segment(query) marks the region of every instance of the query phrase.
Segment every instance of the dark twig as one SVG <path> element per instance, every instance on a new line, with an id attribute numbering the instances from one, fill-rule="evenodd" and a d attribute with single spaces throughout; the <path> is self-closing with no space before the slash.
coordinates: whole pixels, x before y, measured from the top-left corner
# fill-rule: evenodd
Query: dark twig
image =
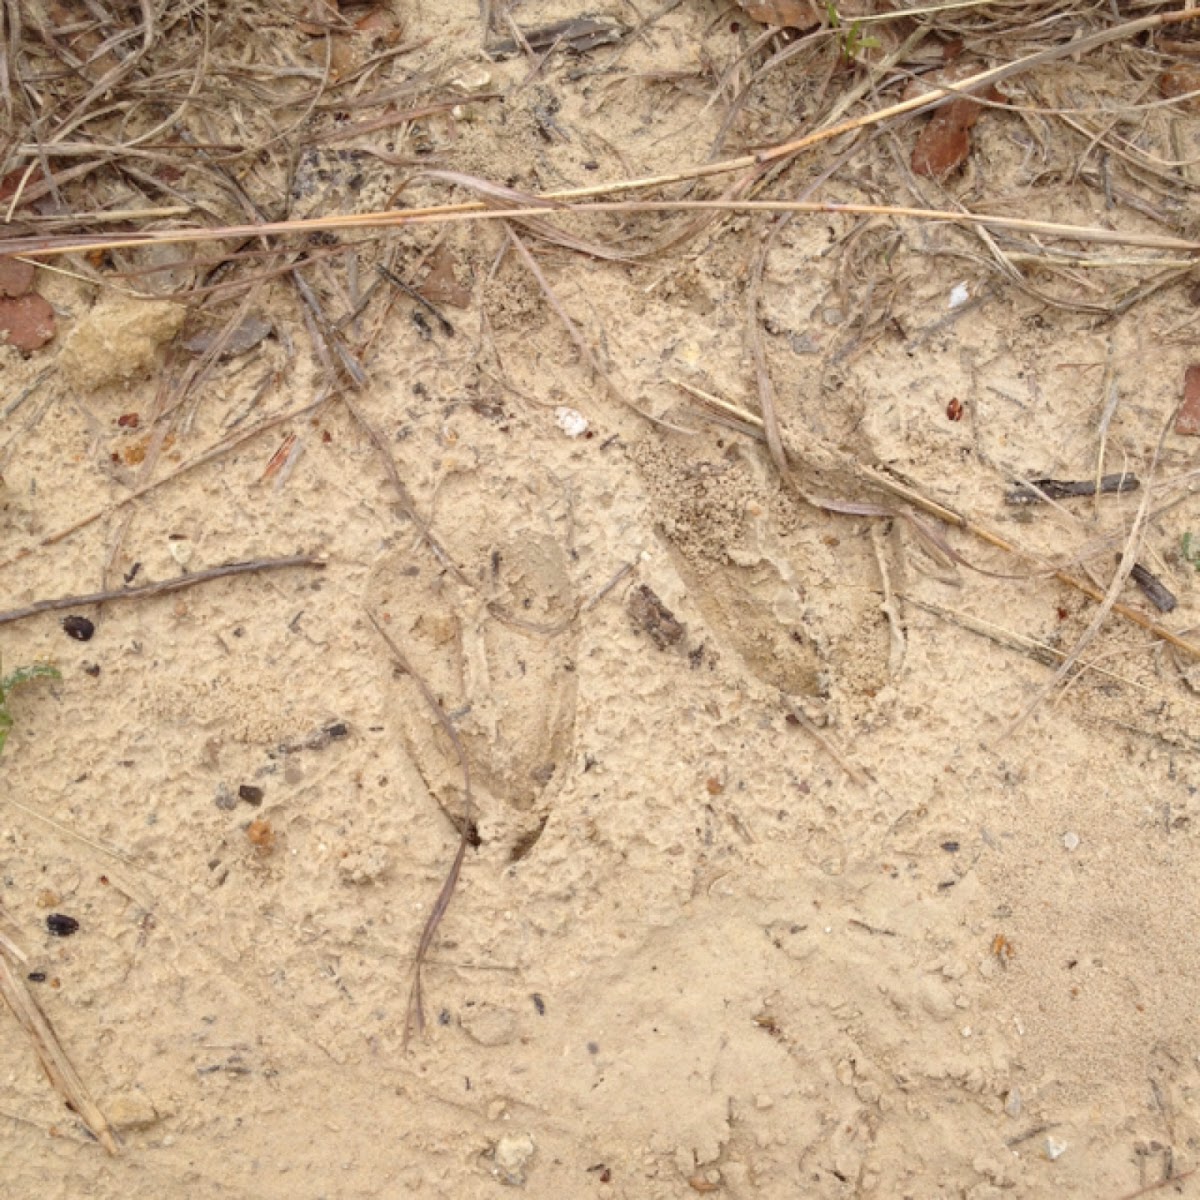
<path id="1" fill-rule="evenodd" d="M 413 1027 L 422 1034 L 425 1027 L 422 992 L 422 969 L 426 961 L 429 948 L 456 889 L 467 848 L 471 841 L 474 819 L 469 759 L 456 730 L 437 698 L 372 612 L 368 610 L 367 616 L 390 650 L 398 666 L 409 675 L 452 744 L 463 773 L 463 805 L 459 843 L 452 863 L 424 926 L 413 959 L 413 977 L 405 1017 L 403 1041 L 406 1045 Z"/>
<path id="2" fill-rule="evenodd" d="M 455 335 L 455 329 L 449 320 L 427 299 L 417 290 L 406 283 L 387 267 L 382 264 L 376 264 L 376 270 L 392 284 L 401 290 L 415 302 L 431 313 L 439 323 L 444 333 L 451 338 Z"/>
<path id="3" fill-rule="evenodd" d="M 128 588 L 119 588 L 88 594 L 42 600 L 24 607 L 0 612 L 0 626 L 44 613 L 127 599 L 139 599 L 182 590 L 220 578 L 252 573 L 259 573 L 295 567 L 325 568 L 326 560 L 306 555 L 296 555 L 275 559 L 262 559 L 219 566 L 177 578 Z"/>

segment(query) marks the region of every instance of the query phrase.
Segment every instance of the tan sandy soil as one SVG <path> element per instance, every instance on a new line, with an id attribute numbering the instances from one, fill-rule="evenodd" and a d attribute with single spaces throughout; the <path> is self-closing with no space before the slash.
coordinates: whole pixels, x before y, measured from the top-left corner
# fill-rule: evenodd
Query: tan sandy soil
<path id="1" fill-rule="evenodd" d="M 940 535 L 985 575 L 938 555 L 905 523 L 817 510 L 785 487 L 759 440 L 705 419 L 675 378 L 757 411 L 756 374 L 746 335 L 746 282 L 769 225 L 741 216 L 645 263 L 604 262 L 525 239 L 625 403 L 595 378 L 498 224 L 447 226 L 444 243 L 469 302 L 424 336 L 400 296 L 352 401 L 380 435 L 441 557 L 406 516 L 374 443 L 337 396 L 2 570 L 3 605 L 159 578 L 249 558 L 320 552 L 329 565 L 215 582 L 167 597 L 79 609 L 97 624 L 92 641 L 70 641 L 53 614 L 0 629 L 4 667 L 51 660 L 63 679 L 18 690 L 0 777 L 1 930 L 26 950 L 32 988 L 123 1144 L 108 1160 L 48 1086 L 26 1038 L 3 1016 L 4 1197 L 493 1197 L 752 1198 L 1122 1197 L 1200 1162 L 1200 893 L 1197 699 L 1172 653 L 1114 617 L 1084 654 L 1110 674 L 1084 673 L 1010 729 L 1054 675 L 1050 666 L 968 627 L 968 617 L 1068 651 L 1096 612 L 1093 602 L 958 531 Z M 1105 469 L 1175 479 L 1195 466 L 1195 442 L 1163 431 L 1196 346 L 1195 306 L 1184 285 L 1158 291 L 1113 318 L 1045 300 L 996 276 L 979 235 L 945 226 L 825 215 L 791 221 L 769 248 L 758 315 L 781 422 L 798 456 L 812 437 L 912 482 L 1026 547 L 1066 561 L 1086 547 L 1103 584 L 1146 492 L 1020 509 L 1003 502 L 1013 476 L 1090 478 L 1110 383 L 1120 396 L 1105 441 Z M 682 167 L 707 158 L 727 110 L 699 69 L 727 65 L 756 33 L 735 11 L 686 0 L 622 46 L 551 58 L 531 81 L 527 59 L 485 60 L 475 3 L 406 7 L 405 37 L 434 39 L 395 71 L 488 72 L 488 89 L 509 94 L 421 124 L 439 165 L 531 191 Z M 0 558 L 130 496 L 162 380 L 181 360 L 172 312 L 43 270 L 61 338 L 29 359 L 2 350 Z M 253 303 L 275 334 L 216 367 L 162 447 L 156 478 L 262 417 L 318 400 L 325 382 L 292 290 L 278 282 Z M 928 201 L 1154 232 L 1153 220 L 1048 167 L 1020 114 L 981 119 L 966 172 L 925 192 Z M 367 616 L 374 614 L 454 722 L 473 779 L 472 846 L 425 971 L 426 1032 L 403 1045 L 413 951 L 456 848 L 465 803 L 456 749 Z M 1200 626 L 1200 586 L 1178 549 L 1200 510 L 1189 495 L 1147 519 L 1142 559 L 1179 597 L 1169 628 Z M 725 148 L 766 143 L 801 125 L 817 84 L 782 68 L 764 83 Z M 898 126 L 827 187 L 842 200 L 904 202 L 912 127 Z M 1127 85 L 1102 56 L 1038 73 L 1039 101 L 1065 103 Z M 1114 276 L 1030 268 L 1031 284 L 1086 305 Z M 668 234 L 679 217 L 572 226 L 610 243 Z M 820 480 L 822 497 L 891 504 L 850 474 Z M 365 156 L 370 208 L 384 202 L 405 172 Z M 575 13 L 574 5 L 527 2 L 514 13 L 527 26 Z M 393 235 L 411 265 L 440 232 L 429 227 Z M 1174 123 L 1178 158 L 1196 157 L 1196 118 Z M 287 433 L 302 447 L 291 467 L 263 478 Z M 793 196 L 834 161 L 840 145 L 797 173 Z M 75 937 L 49 936 L 49 912 L 76 916 Z M 595 7 L 631 25 L 632 4 Z M 334 270 L 314 282 L 335 308 Z M 1121 599 L 1158 618 L 1132 585 Z M 949 307 L 960 282 L 975 304 Z"/>

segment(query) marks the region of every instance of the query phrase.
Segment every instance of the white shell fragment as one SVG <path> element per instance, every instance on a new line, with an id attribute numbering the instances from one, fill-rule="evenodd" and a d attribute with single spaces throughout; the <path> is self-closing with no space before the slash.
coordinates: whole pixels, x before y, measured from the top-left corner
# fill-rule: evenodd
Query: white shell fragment
<path id="1" fill-rule="evenodd" d="M 586 432 L 589 426 L 588 420 L 576 410 L 563 406 L 558 406 L 555 411 L 556 421 L 560 428 L 570 437 L 575 438 L 580 436 Z"/>
<path id="2" fill-rule="evenodd" d="M 520 1187 L 525 1184 L 527 1167 L 536 1150 L 532 1136 L 526 1135 L 502 1137 L 496 1145 L 494 1155 L 494 1172 L 499 1181 L 508 1186 Z"/>

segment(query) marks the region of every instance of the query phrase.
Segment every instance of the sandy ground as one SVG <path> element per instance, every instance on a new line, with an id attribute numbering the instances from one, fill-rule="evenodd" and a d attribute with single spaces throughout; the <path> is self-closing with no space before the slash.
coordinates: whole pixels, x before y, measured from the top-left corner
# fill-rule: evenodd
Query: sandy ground
<path id="1" fill-rule="evenodd" d="M 1109 673 L 1086 672 L 1010 729 L 1054 675 L 1040 660 L 969 628 L 969 618 L 1067 650 L 1095 615 L 1092 602 L 954 530 L 942 537 L 990 576 L 938 559 L 905 522 L 822 512 L 784 488 L 759 440 L 704 419 L 673 378 L 758 410 L 744 289 L 766 226 L 740 217 L 666 257 L 622 265 L 534 245 L 541 268 L 626 402 L 595 379 L 498 225 L 451 227 L 444 244 L 470 302 L 425 336 L 402 298 L 368 357 L 371 382 L 351 399 L 381 436 L 440 553 L 416 532 L 369 436 L 336 396 L 0 573 L 5 605 L 95 589 L 141 565 L 136 583 L 252 557 L 320 552 L 329 566 L 214 582 L 173 596 L 88 609 L 96 636 L 76 643 L 50 615 L 3 628 L 4 665 L 54 661 L 63 679 L 15 693 L 0 807 L 3 925 L 46 979 L 31 986 L 123 1143 L 109 1160 L 63 1107 L 8 1014 L 1 1044 L 5 1197 L 495 1197 L 519 1187 L 530 1197 L 1123 1197 L 1200 1162 L 1198 701 L 1172 655 L 1140 630 L 1111 619 L 1085 655 Z M 920 487 L 1028 548 L 1067 559 L 1087 546 L 1103 581 L 1146 492 L 1022 509 L 1003 503 L 1013 475 L 1087 478 L 1097 470 L 1099 420 L 1115 384 L 1104 468 L 1178 478 L 1195 464 L 1195 443 L 1169 433 L 1152 463 L 1195 345 L 1195 304 L 1173 286 L 1106 320 L 997 281 L 976 235 L 943 227 L 830 216 L 793 221 L 775 237 L 764 272 L 759 322 L 782 423 L 798 457 L 810 434 Z M 730 12 L 687 2 L 622 49 L 555 59 L 519 92 L 422 125 L 442 165 L 522 188 L 549 188 L 687 165 L 707 157 L 725 112 L 698 79 L 664 77 L 731 60 L 750 34 Z M 4 403 L 41 379 L 1 430 L 3 556 L 129 496 L 150 429 L 117 426 L 123 413 L 153 414 L 170 316 L 135 326 L 138 302 L 63 278 L 44 280 L 65 336 L 30 359 L 2 352 Z M 262 417 L 317 400 L 323 382 L 292 293 L 280 286 L 257 302 L 276 335 L 219 366 L 164 448 L 157 477 Z M 1035 163 L 1018 115 L 981 120 L 966 172 L 928 195 L 1060 220 L 1156 231 L 1153 221 Z M 403 1045 L 413 950 L 456 848 L 464 797 L 455 749 L 367 616 L 372 612 L 454 721 L 474 783 L 472 846 L 425 972 L 426 1031 Z M 525 60 L 484 63 L 475 4 L 460 0 L 406 14 L 410 34 L 440 39 L 403 62 L 483 68 L 498 92 L 524 81 Z M 1200 511 L 1189 496 L 1146 522 L 1144 560 L 1179 597 L 1169 628 L 1200 626 L 1200 587 L 1178 548 Z M 907 199 L 891 144 L 912 145 L 903 127 L 828 187 L 847 200 Z M 800 122 L 808 91 L 781 70 L 731 135 L 735 149 Z M 1062 99 L 1105 83 L 1103 60 L 1044 70 L 1038 85 Z M 1075 304 L 1098 291 L 1083 269 L 1030 281 Z M 879 503 L 850 473 L 821 479 L 822 496 Z M 263 475 L 287 433 L 302 447 L 289 471 Z M 571 6 L 528 3 L 522 24 L 563 16 Z M 108 333 L 60 351 L 73 328 L 95 329 L 97 307 Z M 75 937 L 47 934 L 49 911 L 78 918 Z M 437 230 L 398 234 L 412 263 Z M 654 216 L 627 232 L 665 234 L 679 219 Z M 1196 121 L 1174 130 L 1195 155 Z M 1157 617 L 1132 586 L 1121 599 Z M 975 304 L 949 308 L 960 282 Z"/>

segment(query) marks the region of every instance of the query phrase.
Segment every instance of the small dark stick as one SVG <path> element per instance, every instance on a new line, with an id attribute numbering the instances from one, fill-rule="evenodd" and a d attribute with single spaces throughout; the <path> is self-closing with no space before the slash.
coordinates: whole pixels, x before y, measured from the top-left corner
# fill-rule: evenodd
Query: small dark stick
<path id="1" fill-rule="evenodd" d="M 1130 576 L 1150 601 L 1160 612 L 1167 613 L 1173 611 L 1177 604 L 1176 598 L 1164 584 L 1153 574 L 1139 563 L 1135 563 L 1130 572 Z M 1121 556 L 1117 555 L 1118 563 Z"/>
<path id="2" fill-rule="evenodd" d="M 1065 481 L 1050 479 L 1031 479 L 1032 487 L 1023 486 L 1011 490 L 1005 494 L 1005 502 L 1014 505 L 1023 505 L 1043 503 L 1048 499 L 1053 500 L 1100 494 L 1114 494 L 1135 491 L 1140 487 L 1140 481 L 1131 472 L 1101 476 L 1097 486 L 1097 480 Z"/>

